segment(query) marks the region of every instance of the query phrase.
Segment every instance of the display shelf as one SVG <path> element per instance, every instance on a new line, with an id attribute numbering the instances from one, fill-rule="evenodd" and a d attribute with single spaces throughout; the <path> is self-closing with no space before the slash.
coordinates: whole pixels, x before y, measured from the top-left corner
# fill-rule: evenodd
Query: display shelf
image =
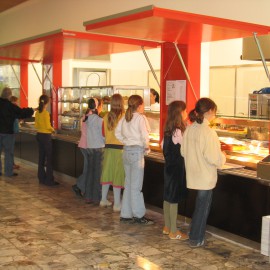
<path id="1" fill-rule="evenodd" d="M 96 98 L 100 100 L 103 104 L 102 111 L 105 112 L 110 110 L 110 99 L 113 94 L 118 93 L 122 95 L 124 99 L 125 106 L 127 109 L 127 104 L 128 98 L 132 95 L 136 94 L 141 96 L 144 100 L 144 105 L 147 111 L 150 107 L 150 88 L 141 86 L 93 86 L 91 87 L 64 87 L 58 88 L 58 129 L 73 134 L 80 131 L 80 119 L 85 112 L 88 106 L 88 100 L 91 98 Z"/>
<path id="2" fill-rule="evenodd" d="M 268 120 L 255 119 L 245 118 L 223 117 L 219 117 L 212 122 L 212 126 L 216 131 L 218 135 L 221 142 L 221 147 L 226 153 L 227 162 L 242 165 L 248 168 L 255 170 L 257 169 L 257 163 L 267 156 L 269 155 L 269 127 L 270 121 Z"/>

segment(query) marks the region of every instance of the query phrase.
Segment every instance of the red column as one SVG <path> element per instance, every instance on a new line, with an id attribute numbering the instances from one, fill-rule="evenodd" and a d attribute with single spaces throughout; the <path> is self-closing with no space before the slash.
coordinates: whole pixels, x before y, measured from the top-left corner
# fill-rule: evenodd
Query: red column
<path id="1" fill-rule="evenodd" d="M 20 80 L 21 84 L 20 91 L 20 107 L 28 107 L 28 63 L 21 63 L 20 66 Z"/>
<path id="2" fill-rule="evenodd" d="M 163 135 L 164 124 L 166 119 L 167 112 L 166 97 L 166 81 L 171 80 L 187 80 L 186 98 L 187 108 L 188 113 L 192 109 L 193 109 L 196 102 L 196 99 L 185 73 L 176 51 L 175 45 L 172 43 L 163 43 L 161 46 L 161 61 L 160 96 L 160 141 L 162 141 Z M 178 44 L 178 47 L 188 72 L 194 89 L 197 97 L 199 98 L 200 94 L 200 71 L 201 49 L 201 44 L 194 44 L 182 45 Z"/>
<path id="3" fill-rule="evenodd" d="M 57 61 L 53 62 L 53 69 L 52 82 L 54 87 L 52 90 L 52 118 L 55 130 L 56 129 L 58 129 L 58 98 L 57 89 L 62 86 L 62 60 Z"/>

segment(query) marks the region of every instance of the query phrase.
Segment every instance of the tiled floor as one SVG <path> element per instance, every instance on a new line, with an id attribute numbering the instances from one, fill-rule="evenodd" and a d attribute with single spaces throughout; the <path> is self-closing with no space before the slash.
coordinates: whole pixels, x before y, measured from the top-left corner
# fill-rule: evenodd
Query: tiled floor
<path id="1" fill-rule="evenodd" d="M 12 178 L 0 177 L 0 269 L 120 269 L 142 269 L 149 270 L 164 269 L 187 270 L 200 269 L 210 270 L 221 269 L 270 269 L 269 258 L 261 255 L 259 251 L 242 246 L 216 237 L 211 234 L 207 234 L 208 244 L 205 248 L 191 249 L 186 242 L 175 240 L 169 240 L 167 236 L 162 236 L 162 214 L 149 209 L 147 215 L 154 219 L 156 223 L 148 226 L 123 224 L 119 224 L 119 213 L 114 213 L 111 208 L 102 208 L 89 204 L 85 204 L 83 200 L 76 197 L 71 190 L 71 185 L 75 183 L 75 179 L 58 175 L 57 179 L 62 185 L 55 187 L 45 187 L 38 184 L 36 176 L 36 166 L 19 160 L 21 168 L 17 177 Z M 187 230 L 188 226 L 178 222 L 183 229 Z"/>

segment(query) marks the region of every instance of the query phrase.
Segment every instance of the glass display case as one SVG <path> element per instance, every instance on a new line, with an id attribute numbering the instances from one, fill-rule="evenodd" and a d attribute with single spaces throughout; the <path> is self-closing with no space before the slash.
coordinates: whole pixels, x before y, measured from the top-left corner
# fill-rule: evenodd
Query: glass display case
<path id="1" fill-rule="evenodd" d="M 150 133 L 149 135 L 150 139 L 150 146 L 151 150 L 157 151 L 161 151 L 160 144 L 159 145 L 160 135 L 160 114 L 161 113 L 148 110 L 148 112 L 146 109 L 145 114 L 149 123 L 151 132 Z"/>
<path id="2" fill-rule="evenodd" d="M 148 109 L 150 108 L 150 88 L 146 87 L 134 86 L 98 86 L 94 87 L 64 87 L 58 88 L 58 129 L 59 133 L 68 133 L 77 134 L 80 130 L 80 119 L 83 114 L 86 110 L 88 106 L 87 102 L 91 97 L 97 98 L 102 100 L 103 106 L 102 111 L 105 112 L 110 110 L 110 101 L 111 97 L 114 93 L 118 93 L 122 95 L 124 99 L 125 104 L 125 108 L 127 108 L 127 103 L 129 96 L 136 94 L 141 96 L 144 100 L 145 108 Z"/>
<path id="3" fill-rule="evenodd" d="M 227 156 L 227 162 L 242 165 L 245 167 L 256 170 L 257 166 L 257 163 L 267 156 L 269 155 L 269 127 L 270 121 L 268 120 L 251 119 L 247 118 L 240 118 L 220 117 L 216 118 L 212 124 L 218 135 L 221 143 L 221 148 L 226 152 Z"/>

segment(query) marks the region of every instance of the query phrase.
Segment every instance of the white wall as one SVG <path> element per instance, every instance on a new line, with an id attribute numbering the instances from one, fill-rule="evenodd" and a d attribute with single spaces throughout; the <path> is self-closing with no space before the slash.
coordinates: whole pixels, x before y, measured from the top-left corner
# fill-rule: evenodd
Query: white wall
<path id="1" fill-rule="evenodd" d="M 0 44 L 3 44 L 44 33 L 58 29 L 62 29 L 78 31 L 85 31 L 83 22 L 110 15 L 149 5 L 154 5 L 158 7 L 179 10 L 187 12 L 195 13 L 224 18 L 266 25 L 270 25 L 270 15 L 269 17 L 270 4 L 269 0 L 225 0 L 227 1 L 207 0 L 202 1 L 194 0 L 154 0 L 141 0 L 139 1 L 129 0 L 40 0 L 30 0 L 14 8 L 0 14 Z"/>

